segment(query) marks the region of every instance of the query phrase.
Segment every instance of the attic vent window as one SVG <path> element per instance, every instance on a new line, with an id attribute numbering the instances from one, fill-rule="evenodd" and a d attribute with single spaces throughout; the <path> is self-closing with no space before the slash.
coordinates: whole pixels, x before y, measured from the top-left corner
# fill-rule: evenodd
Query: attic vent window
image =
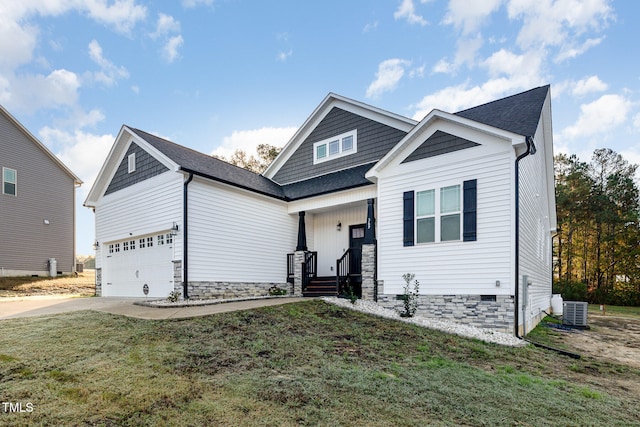
<path id="1" fill-rule="evenodd" d="M 133 153 L 128 156 L 128 173 L 132 173 L 134 172 L 136 168 L 135 153 Z"/>
<path id="2" fill-rule="evenodd" d="M 348 155 L 353 154 L 357 152 L 357 130 L 353 130 L 336 136 L 314 143 L 313 148 L 314 156 L 313 163 L 316 164 L 331 160 Z"/>

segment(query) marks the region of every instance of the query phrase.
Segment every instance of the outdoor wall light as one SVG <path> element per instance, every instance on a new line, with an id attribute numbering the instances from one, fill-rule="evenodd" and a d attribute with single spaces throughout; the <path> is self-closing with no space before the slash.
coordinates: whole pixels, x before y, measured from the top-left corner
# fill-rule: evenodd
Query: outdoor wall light
<path id="1" fill-rule="evenodd" d="M 338 231 L 342 231 L 341 230 L 342 225 L 340 221 L 336 226 L 336 230 Z"/>
<path id="2" fill-rule="evenodd" d="M 175 222 L 173 222 L 173 224 L 171 228 L 171 233 L 169 233 L 173 236 L 176 236 L 178 233 L 179 228 L 177 223 Z"/>
<path id="3" fill-rule="evenodd" d="M 500 280 L 496 280 L 495 285 L 496 287 L 500 287 Z"/>
<path id="4" fill-rule="evenodd" d="M 47 219 L 44 219 L 43 221 L 44 225 L 49 225 L 50 223 L 51 222 Z"/>
<path id="5" fill-rule="evenodd" d="M 96 250 L 98 250 L 99 246 L 99 242 L 96 240 L 93 245 L 93 249 Z"/>

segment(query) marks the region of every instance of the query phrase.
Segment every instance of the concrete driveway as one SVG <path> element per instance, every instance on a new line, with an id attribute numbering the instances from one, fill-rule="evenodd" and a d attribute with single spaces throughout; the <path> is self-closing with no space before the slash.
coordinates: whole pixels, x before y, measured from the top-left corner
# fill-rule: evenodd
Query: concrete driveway
<path id="1" fill-rule="evenodd" d="M 150 307 L 133 304 L 138 301 L 145 301 L 144 298 L 90 297 L 48 296 L 5 298 L 0 299 L 0 320 L 7 319 L 47 315 L 84 310 L 92 310 L 144 319 L 162 319 L 195 317 L 218 313 L 257 308 L 302 301 L 300 298 L 287 298 L 257 299 L 208 305 L 187 306 L 179 307 Z"/>

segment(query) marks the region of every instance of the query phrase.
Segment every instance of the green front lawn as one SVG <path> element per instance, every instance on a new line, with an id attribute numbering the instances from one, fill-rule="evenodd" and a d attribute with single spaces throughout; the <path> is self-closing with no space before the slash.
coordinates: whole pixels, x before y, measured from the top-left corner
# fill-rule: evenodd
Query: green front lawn
<path id="1" fill-rule="evenodd" d="M 185 320 L 146 321 L 93 312 L 80 312 L 54 316 L 0 321 L 0 401 L 33 405 L 32 412 L 13 413 L 0 410 L 0 425 L 273 425 L 375 425 L 384 426 L 463 425 L 574 426 L 593 425 L 640 425 L 640 412 L 636 395 L 610 385 L 621 380 L 640 383 L 640 370 L 583 359 L 577 361 L 534 347 L 508 348 L 453 336 L 396 321 L 384 320 L 317 301 L 304 302 Z"/>

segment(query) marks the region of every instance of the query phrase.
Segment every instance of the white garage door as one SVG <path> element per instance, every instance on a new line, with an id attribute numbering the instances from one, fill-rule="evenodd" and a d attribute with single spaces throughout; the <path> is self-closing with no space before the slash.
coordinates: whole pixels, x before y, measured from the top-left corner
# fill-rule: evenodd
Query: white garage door
<path id="1" fill-rule="evenodd" d="M 143 285 L 147 285 L 149 291 L 147 297 L 167 297 L 173 289 L 173 243 L 171 234 L 162 234 L 133 238 L 124 241 L 109 243 L 106 248 L 107 253 L 105 265 L 103 271 L 103 296 L 145 297 Z"/>

